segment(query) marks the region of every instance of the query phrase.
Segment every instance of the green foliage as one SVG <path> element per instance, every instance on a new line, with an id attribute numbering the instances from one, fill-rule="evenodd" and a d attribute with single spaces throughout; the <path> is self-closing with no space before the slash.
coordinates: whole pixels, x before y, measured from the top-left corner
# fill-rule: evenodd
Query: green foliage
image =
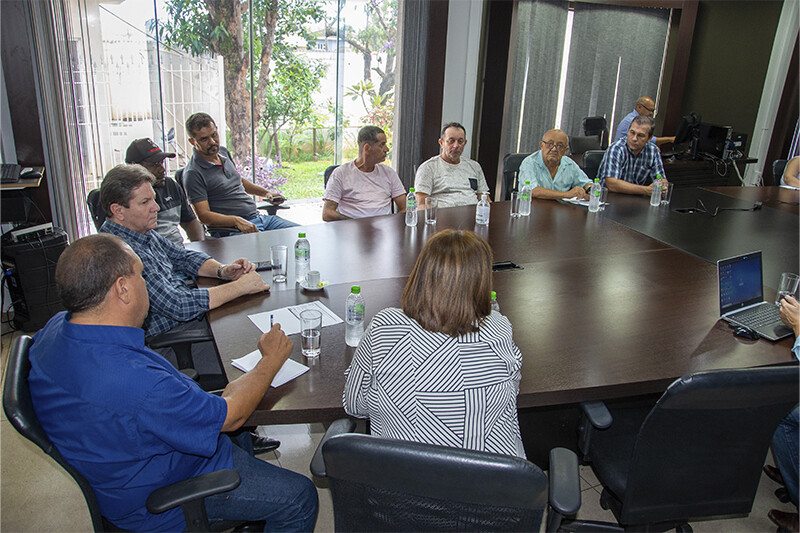
<path id="1" fill-rule="evenodd" d="M 267 90 L 263 122 L 265 126 L 279 129 L 289 122 L 298 128 L 314 122 L 314 104 L 311 95 L 319 89 L 321 79 L 325 73 L 325 66 L 318 62 L 306 59 L 282 49 L 274 54 L 273 58 L 276 66 L 275 73 Z"/>
<path id="2" fill-rule="evenodd" d="M 293 199 L 322 197 L 324 194 L 323 175 L 325 168 L 333 164 L 333 159 L 331 156 L 330 159 L 326 160 L 286 164 L 280 169 L 282 174 L 287 178 L 287 183 L 283 186 L 283 190 L 287 198 Z"/>

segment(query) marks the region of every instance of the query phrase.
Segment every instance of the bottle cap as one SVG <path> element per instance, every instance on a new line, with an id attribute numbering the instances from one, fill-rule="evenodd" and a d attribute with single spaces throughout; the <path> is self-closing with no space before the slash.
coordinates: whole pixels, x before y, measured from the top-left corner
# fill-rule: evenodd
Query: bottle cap
<path id="1" fill-rule="evenodd" d="M 351 289 L 351 293 L 354 294 L 359 294 L 360 292 L 360 286 L 352 286 Z"/>
<path id="2" fill-rule="evenodd" d="M 491 291 L 491 300 L 496 300 L 496 293 L 495 291 Z"/>
<path id="3" fill-rule="evenodd" d="M 597 178 L 594 178 L 594 182 L 597 183 L 599 183 L 599 178 L 595 177 Z"/>
<path id="4" fill-rule="evenodd" d="M 415 188 L 414 187 L 410 187 L 409 190 L 409 192 L 415 192 Z"/>
<path id="5" fill-rule="evenodd" d="M 524 183 L 526 184 L 530 184 L 531 182 L 530 180 L 526 179 Z"/>
<path id="6" fill-rule="evenodd" d="M 305 238 L 306 236 L 306 234 L 304 233 L 298 233 L 298 238 Z"/>

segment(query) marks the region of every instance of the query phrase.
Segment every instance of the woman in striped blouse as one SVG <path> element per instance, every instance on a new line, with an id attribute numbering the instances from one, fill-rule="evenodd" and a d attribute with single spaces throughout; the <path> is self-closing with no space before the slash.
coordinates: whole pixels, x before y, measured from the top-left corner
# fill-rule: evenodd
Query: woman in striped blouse
<path id="1" fill-rule="evenodd" d="M 407 282 L 402 298 L 402 309 L 387 308 L 375 315 L 347 370 L 343 402 L 347 414 L 370 419 L 372 435 L 525 457 L 520 434 L 516 407 L 522 356 L 512 337 L 512 326 L 507 318 L 490 309 L 492 251 L 487 242 L 473 232 L 464 230 L 444 230 L 431 237 L 424 247 Z"/>

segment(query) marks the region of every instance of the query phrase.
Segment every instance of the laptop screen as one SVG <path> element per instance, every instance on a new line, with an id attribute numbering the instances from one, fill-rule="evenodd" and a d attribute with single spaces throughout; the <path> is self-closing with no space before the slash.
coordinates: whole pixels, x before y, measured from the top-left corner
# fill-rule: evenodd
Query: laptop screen
<path id="1" fill-rule="evenodd" d="M 720 315 L 724 315 L 728 313 L 763 301 L 762 278 L 762 257 L 761 250 L 732 258 L 718 261 L 718 272 Z"/>

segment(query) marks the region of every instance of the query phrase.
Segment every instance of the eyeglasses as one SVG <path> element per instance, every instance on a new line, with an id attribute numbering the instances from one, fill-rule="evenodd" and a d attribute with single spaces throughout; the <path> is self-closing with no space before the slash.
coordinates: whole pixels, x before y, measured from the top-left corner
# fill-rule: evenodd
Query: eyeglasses
<path id="1" fill-rule="evenodd" d="M 550 149 L 554 146 L 556 147 L 558 151 L 563 151 L 569 146 L 562 143 L 555 143 L 551 141 L 540 141 L 549 149 Z"/>
<path id="2" fill-rule="evenodd" d="M 640 106 L 644 109 L 651 113 L 655 112 L 654 111 L 654 108 L 649 108 L 643 104 L 637 104 Z"/>

